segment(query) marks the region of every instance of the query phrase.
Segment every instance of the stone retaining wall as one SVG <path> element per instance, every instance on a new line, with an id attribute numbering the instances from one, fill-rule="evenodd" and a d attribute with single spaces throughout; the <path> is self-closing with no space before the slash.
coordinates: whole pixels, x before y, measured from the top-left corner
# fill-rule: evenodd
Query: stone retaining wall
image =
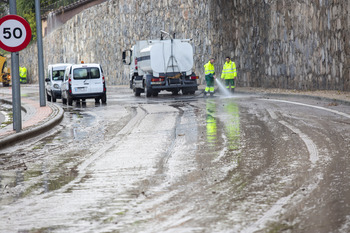
<path id="1" fill-rule="evenodd" d="M 244 0 L 169 0 L 162 1 L 150 0 L 141 1 L 135 0 L 116 0 L 106 2 L 85 10 L 68 21 L 61 27 L 44 38 L 45 66 L 52 63 L 65 62 L 77 63 L 81 61 L 101 63 L 109 84 L 128 84 L 127 69 L 122 63 L 121 54 L 124 49 L 128 48 L 137 40 L 159 38 L 159 29 L 177 33 L 177 38 L 192 38 L 195 54 L 195 72 L 203 77 L 203 64 L 212 56 L 217 57 L 216 70 L 219 75 L 226 55 L 231 56 L 237 64 L 238 72 L 238 86 L 273 87 L 293 89 L 333 89 L 350 91 L 349 71 L 350 39 L 349 27 L 350 21 L 350 4 L 345 0 Z M 36 43 L 20 53 L 20 62 L 29 68 L 29 75 L 37 82 L 36 53 Z"/>
<path id="2" fill-rule="evenodd" d="M 310 90 L 319 89 L 333 89 L 350 91 L 349 71 L 350 39 L 349 29 L 350 19 L 350 3 L 345 0 L 299 0 L 295 1 L 289 0 L 235 0 L 231 1 L 217 0 L 212 14 L 218 16 L 214 29 L 215 34 L 220 35 L 220 41 L 214 50 L 221 57 L 227 54 L 233 57 L 239 68 L 239 86 L 271 87 Z"/>

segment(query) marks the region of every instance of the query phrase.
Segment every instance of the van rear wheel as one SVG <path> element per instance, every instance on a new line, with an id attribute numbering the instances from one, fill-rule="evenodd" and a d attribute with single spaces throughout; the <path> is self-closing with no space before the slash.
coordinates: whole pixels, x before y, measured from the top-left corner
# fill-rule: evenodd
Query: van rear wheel
<path id="1" fill-rule="evenodd" d="M 71 107 L 73 103 L 73 99 L 72 98 L 68 96 L 67 99 L 69 107 L 70 105 Z"/>
<path id="2" fill-rule="evenodd" d="M 105 104 L 107 100 L 106 93 L 104 93 L 105 94 L 101 97 L 101 101 L 104 105 Z"/>

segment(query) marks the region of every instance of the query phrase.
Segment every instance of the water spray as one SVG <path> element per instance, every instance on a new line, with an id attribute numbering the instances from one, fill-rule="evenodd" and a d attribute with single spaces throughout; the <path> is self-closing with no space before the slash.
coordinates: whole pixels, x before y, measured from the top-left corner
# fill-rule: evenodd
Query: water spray
<path id="1" fill-rule="evenodd" d="M 223 85 L 223 83 L 217 79 L 215 79 L 215 80 L 218 85 L 218 87 L 221 93 L 225 96 L 231 96 L 231 92 Z"/>

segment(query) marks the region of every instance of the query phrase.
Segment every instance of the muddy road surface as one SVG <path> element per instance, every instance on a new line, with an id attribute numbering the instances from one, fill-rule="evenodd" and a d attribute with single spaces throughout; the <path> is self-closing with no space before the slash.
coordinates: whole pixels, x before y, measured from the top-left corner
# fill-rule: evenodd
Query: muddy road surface
<path id="1" fill-rule="evenodd" d="M 64 119 L 58 126 L 44 134 L 0 151 L 0 232 L 309 232 L 350 232 L 350 106 L 330 101 L 322 101 L 309 98 L 279 97 L 269 97 L 253 94 L 235 94 L 229 97 L 219 96 L 208 98 L 198 96 L 160 94 L 157 98 L 134 97 L 127 87 L 111 87 L 108 94 L 107 105 L 97 105 L 91 100 L 68 107 L 57 101 L 65 110 Z M 28 97 L 39 98 L 28 91 Z"/>

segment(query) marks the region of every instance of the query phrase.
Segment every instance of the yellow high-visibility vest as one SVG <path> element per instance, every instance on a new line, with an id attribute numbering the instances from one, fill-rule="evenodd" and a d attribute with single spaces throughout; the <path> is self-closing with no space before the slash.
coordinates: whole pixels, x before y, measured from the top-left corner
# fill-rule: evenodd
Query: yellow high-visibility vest
<path id="1" fill-rule="evenodd" d="M 26 67 L 20 67 L 19 69 L 19 73 L 20 77 L 25 78 L 27 77 L 27 71 Z"/>
<path id="2" fill-rule="evenodd" d="M 209 61 L 208 63 L 204 65 L 205 71 L 205 75 L 214 74 L 215 74 L 215 69 L 213 64 Z"/>
<path id="3" fill-rule="evenodd" d="M 233 79 L 237 76 L 236 65 L 233 61 L 229 61 L 231 62 L 225 62 L 224 66 L 223 67 L 221 78 L 224 79 Z"/>

